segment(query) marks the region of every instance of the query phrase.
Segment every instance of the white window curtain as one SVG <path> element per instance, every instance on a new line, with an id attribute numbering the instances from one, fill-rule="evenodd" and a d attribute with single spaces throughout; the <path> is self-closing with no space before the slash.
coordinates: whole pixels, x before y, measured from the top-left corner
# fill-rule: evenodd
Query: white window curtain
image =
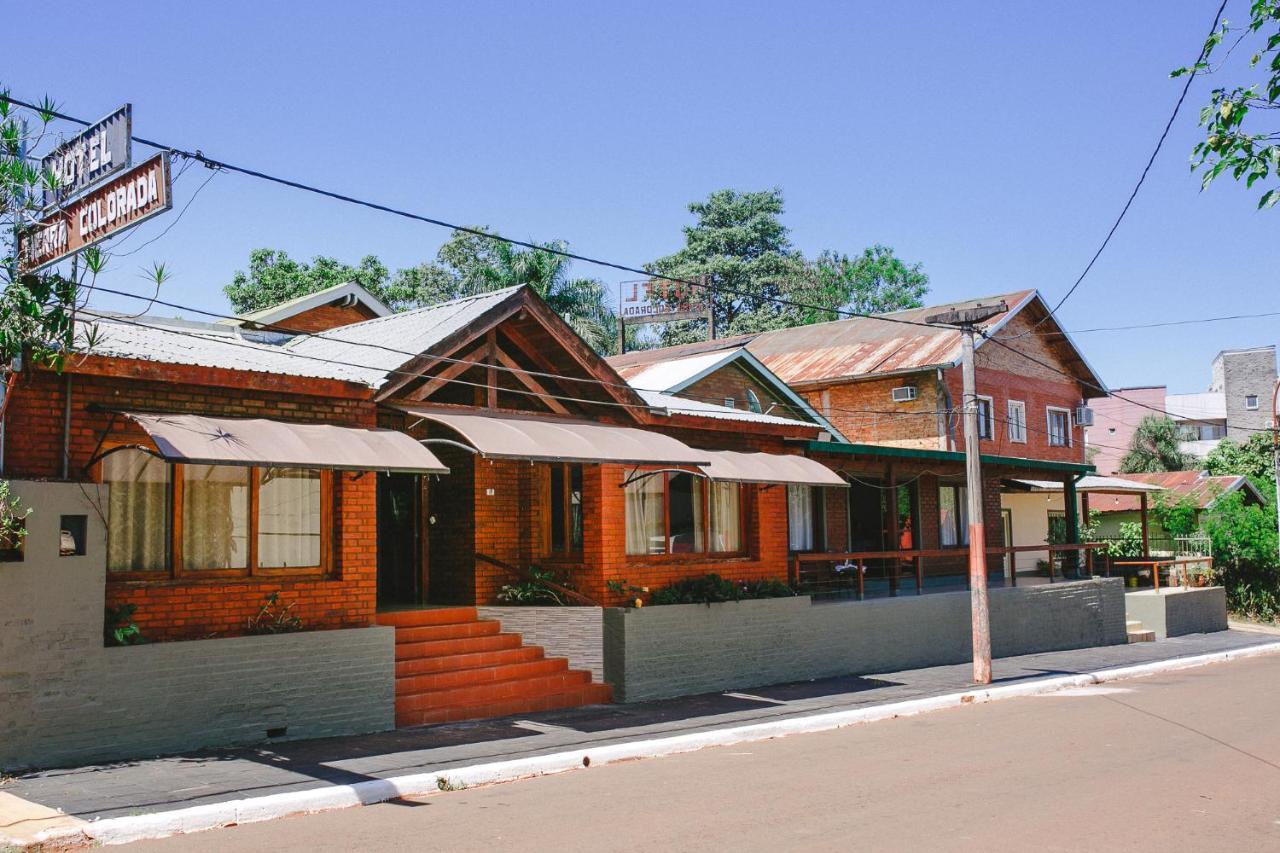
<path id="1" fill-rule="evenodd" d="M 789 539 L 789 550 L 794 551 L 809 551 L 814 549 L 813 490 L 808 486 L 788 485 L 787 492 Z"/>
<path id="2" fill-rule="evenodd" d="M 246 568 L 248 556 L 250 469 L 232 466 L 183 465 L 182 551 L 183 567 L 188 570 Z"/>
<path id="3" fill-rule="evenodd" d="M 160 459 L 139 450 L 128 449 L 114 452 L 103 459 L 102 480 L 109 488 L 108 501 L 107 570 L 115 572 L 165 571 L 168 567 L 167 538 L 170 493 L 169 466 Z"/>
<path id="4" fill-rule="evenodd" d="M 734 552 L 742 550 L 741 512 L 741 485 L 736 483 L 712 482 L 710 486 L 710 507 L 713 550 L 720 552 Z"/>
<path id="5" fill-rule="evenodd" d="M 321 476 L 318 470 L 269 468 L 261 470 L 258 503 L 258 565 L 262 567 L 313 567 L 321 564 Z"/>
<path id="6" fill-rule="evenodd" d="M 666 552 L 664 512 L 664 475 L 658 474 L 629 483 L 625 489 L 626 549 L 627 555 L 640 555 Z"/>

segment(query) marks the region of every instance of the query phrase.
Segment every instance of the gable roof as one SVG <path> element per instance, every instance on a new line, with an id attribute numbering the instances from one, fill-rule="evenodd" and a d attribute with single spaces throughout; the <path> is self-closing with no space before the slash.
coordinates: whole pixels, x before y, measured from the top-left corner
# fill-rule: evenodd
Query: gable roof
<path id="1" fill-rule="evenodd" d="M 385 317 L 392 313 L 391 309 L 356 282 L 349 282 L 297 297 L 279 304 L 241 315 L 238 320 L 225 320 L 220 322 L 230 325 L 277 325 L 296 315 L 336 302 L 346 300 L 353 304 L 360 304 L 377 317 Z"/>
<path id="2" fill-rule="evenodd" d="M 744 347 L 738 345 L 663 360 L 635 361 L 618 369 L 619 374 L 651 404 L 673 410 L 693 408 L 696 414 L 725 419 L 787 424 L 793 426 L 808 422 L 829 432 L 837 441 L 848 441 L 839 431 Z M 778 396 L 786 400 L 789 408 L 804 414 L 804 419 L 785 418 L 745 409 L 732 408 L 679 395 L 686 389 L 700 380 L 731 364 L 737 364 L 753 375 Z M 606 359 L 611 365 L 625 360 L 625 356 Z M 658 354 L 663 350 L 650 351 Z"/>
<path id="3" fill-rule="evenodd" d="M 1212 475 L 1198 471 L 1180 471 L 1178 472 L 1138 473 L 1114 475 L 1118 479 L 1124 479 L 1157 486 L 1165 490 L 1168 501 L 1173 504 L 1187 499 L 1198 509 L 1208 509 L 1222 496 L 1242 489 L 1260 504 L 1266 502 L 1247 477 L 1236 475 Z M 1118 512 L 1139 511 L 1140 505 L 1138 496 L 1120 495 L 1113 500 L 1107 499 L 1092 509 L 1099 512 Z"/>

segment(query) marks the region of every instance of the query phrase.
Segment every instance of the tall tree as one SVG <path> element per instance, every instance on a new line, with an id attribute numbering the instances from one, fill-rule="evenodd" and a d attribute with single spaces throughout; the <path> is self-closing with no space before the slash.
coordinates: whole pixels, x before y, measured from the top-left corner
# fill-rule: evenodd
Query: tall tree
<path id="1" fill-rule="evenodd" d="M 1254 79 L 1213 89 L 1208 103 L 1199 114 L 1205 137 L 1193 148 L 1192 169 L 1202 169 L 1202 189 L 1225 173 L 1252 188 L 1256 182 L 1280 177 L 1280 129 L 1275 118 L 1280 105 L 1280 0 L 1252 0 L 1248 24 L 1233 27 L 1227 20 L 1208 37 L 1196 64 L 1174 70 L 1170 76 L 1177 77 L 1192 73 L 1209 75 L 1220 73 L 1228 58 L 1239 46 L 1248 43 L 1250 74 L 1261 67 L 1261 72 Z M 1258 208 L 1269 208 L 1280 202 L 1280 186 L 1271 186 L 1260 195 Z M 1232 42 L 1217 69 L 1210 64 L 1210 58 L 1226 39 Z"/>
<path id="2" fill-rule="evenodd" d="M 376 256 L 366 256 L 358 266 L 352 266 L 330 257 L 316 256 L 308 263 L 295 260 L 282 250 L 259 248 L 251 251 L 248 271 L 235 271 L 231 284 L 223 288 L 236 313 L 246 313 L 259 310 L 335 286 L 354 281 L 393 308 L 408 307 L 398 303 L 399 294 L 389 290 L 389 271 Z"/>
<path id="3" fill-rule="evenodd" d="M 608 307 L 608 287 L 600 279 L 570 276 L 571 260 L 555 252 L 566 250 L 567 244 L 561 241 L 545 242 L 539 250 L 515 246 L 507 242 L 466 232 L 457 232 L 440 248 L 434 261 L 398 271 L 390 288 L 398 294 L 410 295 L 420 305 L 520 285 L 529 285 L 596 351 L 607 354 L 616 348 L 618 316 Z"/>
<path id="4" fill-rule="evenodd" d="M 1172 419 L 1161 415 L 1150 415 L 1143 418 L 1134 432 L 1127 452 L 1121 460 L 1119 468 L 1120 473 L 1148 473 L 1189 470 L 1194 458 L 1180 449 L 1181 439 L 1177 425 Z"/>
<path id="5" fill-rule="evenodd" d="M 919 264 L 908 264 L 895 257 L 892 249 L 878 244 L 853 257 L 828 249 L 810 263 L 793 245 L 781 218 L 785 208 L 781 189 L 759 191 L 719 190 L 687 207 L 697 220 L 684 228 L 685 247 L 646 266 L 659 275 L 694 281 L 704 276 L 715 291 L 715 328 L 718 337 L 782 328 L 839 318 L 839 309 L 871 313 L 919 306 L 928 288 L 928 278 Z M 659 337 L 666 346 L 706 338 L 705 320 L 666 324 Z"/>
<path id="6" fill-rule="evenodd" d="M 1243 442 L 1224 439 L 1209 453 L 1204 462 L 1204 469 L 1212 475 L 1246 475 L 1257 489 L 1270 501 L 1275 496 L 1275 462 L 1272 433 L 1268 432 L 1256 432 Z"/>

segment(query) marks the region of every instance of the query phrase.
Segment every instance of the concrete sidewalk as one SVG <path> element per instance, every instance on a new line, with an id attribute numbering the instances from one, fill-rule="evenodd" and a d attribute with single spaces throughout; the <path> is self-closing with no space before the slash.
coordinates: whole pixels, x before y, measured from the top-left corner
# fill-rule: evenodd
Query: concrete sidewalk
<path id="1" fill-rule="evenodd" d="M 0 790 L 11 797 L 85 820 L 150 814 L 201 805 L 338 786 L 639 741 L 699 733 L 952 694 L 972 689 L 968 664 L 772 686 L 748 691 L 629 705 L 598 706 L 472 723 L 449 724 L 353 737 L 291 742 L 253 748 L 199 753 L 116 764 L 34 772 L 9 780 Z M 1192 635 L 1155 643 L 1076 650 L 1000 659 L 995 664 L 996 686 L 1030 683 L 1060 676 L 1275 644 L 1275 635 L 1235 630 L 1213 634 Z"/>

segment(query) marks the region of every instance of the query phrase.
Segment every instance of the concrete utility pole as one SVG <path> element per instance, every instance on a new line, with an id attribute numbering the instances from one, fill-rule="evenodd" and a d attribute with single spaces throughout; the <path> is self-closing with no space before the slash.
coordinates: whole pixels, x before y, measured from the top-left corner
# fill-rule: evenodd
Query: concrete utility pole
<path id="1" fill-rule="evenodd" d="M 958 326 L 962 334 L 963 427 L 966 460 L 966 482 L 967 486 L 969 579 L 971 598 L 973 661 L 973 681 L 984 685 L 991 682 L 991 650 L 984 521 L 974 354 L 975 325 L 1008 311 L 1006 303 L 1002 301 L 996 304 L 957 309 L 926 317 L 926 323 Z"/>

